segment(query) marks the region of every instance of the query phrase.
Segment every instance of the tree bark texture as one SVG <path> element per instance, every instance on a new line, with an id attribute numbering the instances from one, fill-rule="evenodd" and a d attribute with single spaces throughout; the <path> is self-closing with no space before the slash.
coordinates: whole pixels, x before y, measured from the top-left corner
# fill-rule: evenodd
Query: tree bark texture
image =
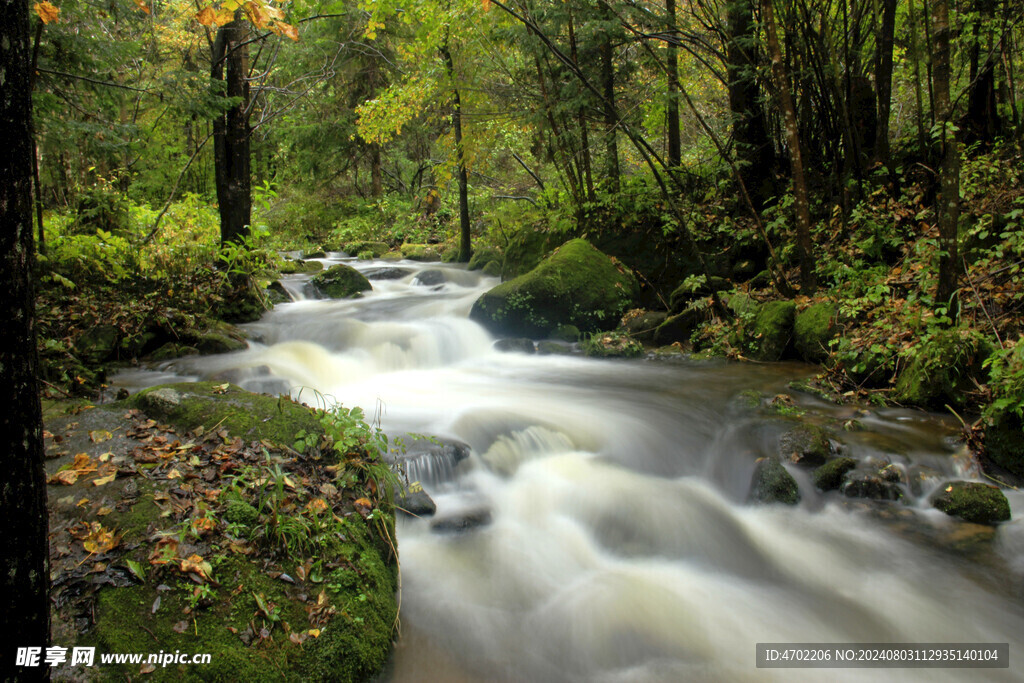
<path id="1" fill-rule="evenodd" d="M 890 162 L 889 127 L 891 104 L 894 38 L 897 0 L 882 0 L 882 18 L 876 54 L 875 79 L 877 98 L 877 115 L 875 139 L 875 155 L 878 161 L 887 166 Z"/>
<path id="2" fill-rule="evenodd" d="M 933 17 L 932 26 L 934 34 L 933 85 L 936 121 L 942 128 L 940 141 L 941 151 L 940 188 L 937 211 L 939 227 L 939 245 L 940 249 L 938 283 L 936 301 L 937 306 L 946 306 L 956 291 L 958 268 L 959 168 L 959 151 L 956 138 L 951 129 L 953 114 L 950 95 L 951 66 L 950 61 L 950 30 L 948 8 L 948 0 L 933 0 Z M 950 305 L 948 310 L 952 313 L 956 309 Z"/>
<path id="3" fill-rule="evenodd" d="M 468 262 L 472 256 L 471 239 L 471 225 L 468 201 L 468 176 L 465 162 L 463 142 L 461 100 L 459 90 L 455 85 L 454 70 L 454 63 L 448 47 L 446 43 L 441 49 L 441 53 L 444 60 L 449 78 L 452 83 L 453 105 L 451 118 L 456 149 L 457 175 L 459 198 L 460 242 L 457 260 L 461 262 Z"/>
<path id="4" fill-rule="evenodd" d="M 6 290 L 0 306 L 0 385 L 6 407 L 0 414 L 0 517 L 4 521 L 4 561 L 0 579 L 0 632 L 9 634 L 0 659 L 0 679 L 7 681 L 47 680 L 49 667 L 16 667 L 16 647 L 46 647 L 49 643 L 49 609 L 48 526 L 41 411 L 39 394 L 33 282 L 34 252 L 32 225 L 32 163 L 29 19 L 28 0 L 3 0 L 0 12 L 0 130 L 4 131 L 6 148 L 0 156 L 0 274 Z"/>
<path id="5" fill-rule="evenodd" d="M 251 175 L 250 162 L 249 97 L 247 48 L 244 44 L 248 37 L 248 25 L 242 17 L 240 11 L 236 11 L 235 20 L 218 29 L 213 48 L 211 77 L 226 82 L 226 96 L 240 100 L 214 119 L 214 136 L 215 178 L 221 225 L 221 243 L 239 243 L 248 235 L 251 218 Z"/>

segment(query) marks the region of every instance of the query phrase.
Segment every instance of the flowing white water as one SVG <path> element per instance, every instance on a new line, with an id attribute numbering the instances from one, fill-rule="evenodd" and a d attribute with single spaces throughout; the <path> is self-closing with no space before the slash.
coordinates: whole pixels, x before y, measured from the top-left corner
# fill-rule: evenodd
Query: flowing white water
<path id="1" fill-rule="evenodd" d="M 490 335 L 466 318 L 474 299 L 498 281 L 453 267 L 407 263 L 352 263 L 375 276 L 384 268 L 406 269 L 393 279 L 376 279 L 368 297 L 347 301 L 304 300 L 279 307 L 250 329 L 261 341 L 242 353 L 174 362 L 173 371 L 183 376 L 226 377 L 254 389 L 287 390 L 312 403 L 316 392 L 379 415 L 386 431 L 427 433 L 469 445 L 469 457 L 422 454 L 413 461 L 443 520 L 488 510 L 491 522 L 462 533 L 438 533 L 427 519 L 399 520 L 403 633 L 388 677 L 393 681 L 486 680 L 506 681 L 857 680 L 877 677 L 921 680 L 1022 680 L 1013 667 L 1008 670 L 760 670 L 753 667 L 756 642 L 1010 642 L 1012 660 L 1024 642 L 1024 532 L 1018 520 L 1000 527 L 988 553 L 968 558 L 931 549 L 922 541 L 964 532 L 965 527 L 918 502 L 888 525 L 836 497 L 819 495 L 800 472 L 804 501 L 798 508 L 756 507 L 744 504 L 756 457 L 773 452 L 785 425 L 737 407 L 735 397 L 745 389 L 782 392 L 788 380 L 807 374 L 805 366 L 594 360 L 573 356 L 536 356 L 494 352 Z M 950 426 L 941 419 L 907 411 L 881 411 L 859 417 L 868 430 L 843 435 L 845 449 L 856 457 L 883 456 L 903 466 L 923 465 L 945 475 L 962 476 L 948 441 Z M 803 407 L 817 420 L 848 420 L 854 413 L 802 397 Z M 1024 501 L 1017 493 L 1011 499 L 1015 519 L 1024 513 Z M 288 284 L 289 292 L 305 291 L 301 275 Z M 122 378 L 125 384 L 146 382 L 136 374 Z"/>

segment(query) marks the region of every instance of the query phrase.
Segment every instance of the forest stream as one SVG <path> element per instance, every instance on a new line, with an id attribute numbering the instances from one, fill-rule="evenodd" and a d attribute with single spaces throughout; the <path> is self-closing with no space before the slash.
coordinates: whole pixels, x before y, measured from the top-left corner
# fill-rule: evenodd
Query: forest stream
<path id="1" fill-rule="evenodd" d="M 973 478 L 956 442 L 956 418 L 907 410 L 837 406 L 786 388 L 790 381 L 812 375 L 812 366 L 675 359 L 595 360 L 578 355 L 507 353 L 493 349 L 495 339 L 467 317 L 474 300 L 498 281 L 455 265 L 331 258 L 324 263 L 343 260 L 370 277 L 374 290 L 358 300 L 306 299 L 308 276 L 293 275 L 283 281 L 297 302 L 280 305 L 247 328 L 254 340 L 245 352 L 185 359 L 119 374 L 113 384 L 133 389 L 182 378 L 222 378 L 254 391 L 289 392 L 312 406 L 326 399 L 360 407 L 390 435 L 429 434 L 454 447 L 442 448 L 415 442 L 405 458 L 410 481 L 419 481 L 438 507 L 432 518 L 400 517 L 401 633 L 385 678 L 390 681 L 541 681 L 822 680 L 823 671 L 754 668 L 756 642 L 915 643 L 1010 643 L 1011 663 L 1024 649 L 1024 493 L 1007 491 L 1014 519 L 992 531 L 949 518 L 929 505 L 928 496 L 948 478 Z M 805 420 L 831 427 L 845 456 L 889 460 L 906 472 L 932 473 L 906 489 L 904 504 L 883 505 L 816 491 L 805 471 L 792 467 L 803 497 L 798 507 L 747 504 L 756 458 L 777 452 L 779 437 L 793 422 L 747 406 L 739 397 L 749 391 L 792 395 Z M 882 674 L 905 680 L 1013 680 L 1013 670 L 911 669 L 830 669 L 828 679 L 862 680 Z"/>

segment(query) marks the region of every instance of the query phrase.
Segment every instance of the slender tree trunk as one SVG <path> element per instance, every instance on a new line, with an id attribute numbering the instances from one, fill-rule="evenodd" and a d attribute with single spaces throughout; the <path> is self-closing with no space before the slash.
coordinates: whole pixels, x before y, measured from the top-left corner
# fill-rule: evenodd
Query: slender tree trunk
<path id="1" fill-rule="evenodd" d="M 581 105 L 577 112 L 577 121 L 580 137 L 580 164 L 583 177 L 582 181 L 585 186 L 588 201 L 594 201 L 595 196 L 591 164 L 588 127 L 586 119 L 585 107 Z M 568 26 L 570 45 L 570 55 L 573 63 L 578 66 L 578 48 L 575 33 L 573 16 L 570 14 Z"/>
<path id="2" fill-rule="evenodd" d="M 801 289 L 803 294 L 810 295 L 816 288 L 816 280 L 810 231 L 809 203 L 804 172 L 798 129 L 798 122 L 778 40 L 775 19 L 771 0 L 763 0 L 762 10 L 772 71 L 778 93 L 778 97 L 783 116 L 787 145 L 789 150 L 794 189 L 794 201 L 796 217 L 797 249 L 799 256 L 801 272 Z"/>
<path id="3" fill-rule="evenodd" d="M 5 150 L 0 156 L 0 278 L 7 292 L 0 303 L 0 384 L 4 408 L 0 415 L 0 517 L 5 524 L 3 537 L 5 562 L 0 578 L 0 632 L 9 634 L 0 663 L 0 679 L 7 681 L 48 680 L 49 667 L 16 667 L 16 647 L 46 648 L 49 644 L 49 600 L 48 523 L 37 352 L 35 302 L 32 275 L 35 260 L 32 227 L 32 118 L 28 0 L 4 0 L 0 6 L 0 73 L 4 82 L 0 94 L 0 130 L 4 130 Z"/>
<path id="4" fill-rule="evenodd" d="M 753 0 L 731 0 L 727 6 L 728 37 L 727 50 L 727 70 L 729 103 L 732 120 L 735 153 L 743 183 L 752 202 L 758 210 L 762 209 L 767 198 L 772 194 L 771 175 L 775 162 L 774 149 L 769 135 L 765 111 L 760 101 L 761 92 L 757 82 L 757 35 L 753 17 Z"/>
<path id="5" fill-rule="evenodd" d="M 926 158 L 927 140 L 924 122 L 925 113 L 924 108 L 922 82 L 920 71 L 920 50 L 918 42 L 918 35 L 917 16 L 915 8 L 915 0 L 908 0 L 909 27 L 911 42 L 911 57 L 914 77 L 915 99 L 917 112 L 916 123 L 918 138 L 918 151 L 921 158 Z"/>
<path id="6" fill-rule="evenodd" d="M 991 143 L 1003 130 L 996 102 L 995 68 L 998 55 L 994 48 L 991 24 L 994 9 L 991 0 L 977 0 L 972 4 L 978 15 L 973 32 L 970 53 L 970 85 L 968 93 L 965 139 L 968 144 L 975 142 Z M 987 54 L 983 62 L 981 58 L 982 24 L 988 30 L 988 45 Z"/>
<path id="7" fill-rule="evenodd" d="M 370 143 L 370 149 L 371 171 L 371 195 L 375 198 L 379 198 L 383 192 L 381 157 L 381 151 L 380 146 L 375 143 Z"/>
<path id="8" fill-rule="evenodd" d="M 603 18 L 605 25 L 602 31 L 599 48 L 601 83 L 606 130 L 606 172 L 610 189 L 613 193 L 617 193 L 619 189 L 619 169 L 617 139 L 618 118 L 615 103 L 615 85 L 613 49 L 609 27 L 615 17 L 606 1 L 602 0 L 601 5 Z"/>
<path id="9" fill-rule="evenodd" d="M 668 22 L 668 30 L 674 33 L 667 46 L 667 88 L 668 92 L 667 113 L 667 149 L 668 163 L 671 168 L 675 168 L 681 165 L 681 147 L 678 92 L 679 88 L 678 77 L 678 60 L 676 40 L 676 7 L 675 0 L 666 0 L 666 7 Z"/>
<path id="10" fill-rule="evenodd" d="M 459 199 L 460 233 L 460 242 L 457 260 L 461 262 L 468 262 L 472 255 L 468 198 L 468 176 L 465 164 L 461 116 L 461 102 L 459 90 L 455 85 L 455 76 L 453 60 L 446 41 L 441 48 L 441 53 L 445 62 L 447 73 L 452 85 L 453 105 L 451 118 L 456 148 L 457 172 Z"/>
<path id="11" fill-rule="evenodd" d="M 880 32 L 876 53 L 875 80 L 877 99 L 877 112 L 875 142 L 875 157 L 886 166 L 890 166 L 889 126 L 891 105 L 893 54 L 897 0 L 882 0 L 882 12 Z"/>
<path id="12" fill-rule="evenodd" d="M 948 0 L 933 0 L 933 29 L 934 33 L 933 86 L 937 123 L 943 127 L 940 140 L 941 150 L 940 191 L 938 201 L 939 244 L 940 248 L 938 284 L 936 299 L 937 306 L 947 307 L 957 288 L 959 193 L 959 153 L 957 141 L 951 130 L 953 113 L 950 96 L 950 29 L 948 11 Z M 948 306 L 950 318 L 955 316 L 955 306 Z"/>
<path id="13" fill-rule="evenodd" d="M 251 222 L 251 186 L 249 118 L 248 113 L 249 97 L 247 53 L 248 25 L 239 9 L 235 15 L 235 20 L 218 29 L 213 48 L 211 77 L 226 81 L 226 97 L 241 98 L 238 103 L 214 119 L 214 140 L 215 176 L 221 227 L 221 243 L 239 242 L 247 236 Z"/>

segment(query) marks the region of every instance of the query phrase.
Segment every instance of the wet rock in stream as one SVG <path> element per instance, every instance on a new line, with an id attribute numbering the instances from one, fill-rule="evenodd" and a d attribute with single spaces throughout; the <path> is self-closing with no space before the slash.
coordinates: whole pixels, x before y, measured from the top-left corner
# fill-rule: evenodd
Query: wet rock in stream
<path id="1" fill-rule="evenodd" d="M 753 475 L 748 500 L 752 502 L 767 503 L 783 503 L 789 505 L 796 505 L 800 500 L 800 495 L 797 483 L 793 477 L 780 462 L 778 458 L 772 457 L 758 459 Z"/>

